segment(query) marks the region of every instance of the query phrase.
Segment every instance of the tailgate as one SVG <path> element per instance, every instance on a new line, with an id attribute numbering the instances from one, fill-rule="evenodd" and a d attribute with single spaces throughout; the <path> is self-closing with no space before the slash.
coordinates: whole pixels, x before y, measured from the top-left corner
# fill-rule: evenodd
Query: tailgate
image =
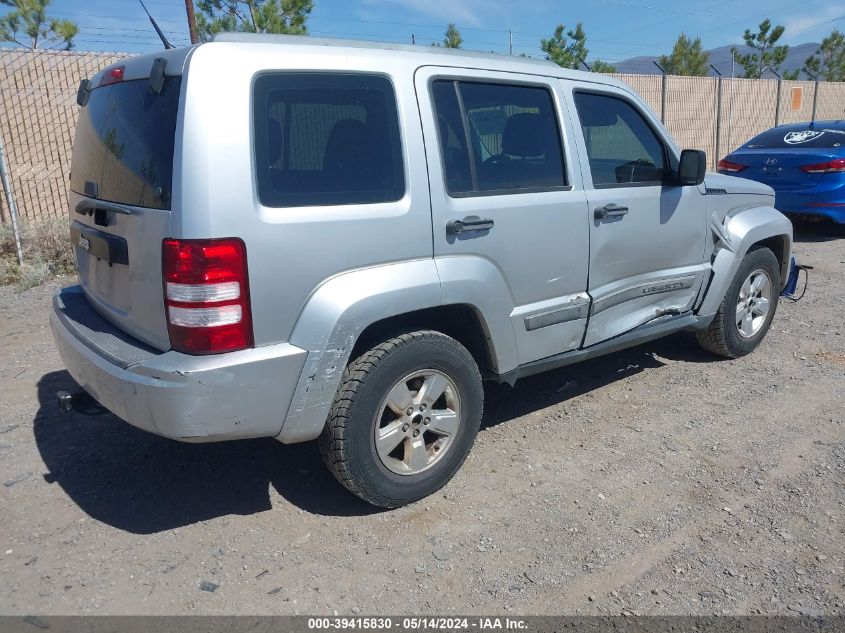
<path id="1" fill-rule="evenodd" d="M 178 76 L 167 76 L 159 93 L 152 90 L 148 77 L 124 79 L 103 83 L 90 90 L 86 104 L 81 108 L 74 146 L 70 188 L 71 237 L 76 258 L 79 281 L 91 303 L 107 320 L 136 338 L 162 350 L 170 347 L 164 308 L 161 267 L 163 239 L 170 236 L 174 148 L 182 79 Z"/>

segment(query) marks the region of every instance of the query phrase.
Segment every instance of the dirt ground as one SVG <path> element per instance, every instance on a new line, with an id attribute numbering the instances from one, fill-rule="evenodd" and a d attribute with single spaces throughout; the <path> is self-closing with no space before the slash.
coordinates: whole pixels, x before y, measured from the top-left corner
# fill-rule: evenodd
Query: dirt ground
<path id="1" fill-rule="evenodd" d="M 65 416 L 57 411 L 54 392 L 75 387 L 52 345 L 48 322 L 50 297 L 59 282 L 19 294 L 0 287 L 0 587 L 1 614 L 304 614 L 499 613 L 530 614 L 844 614 L 845 587 L 845 233 L 826 226 L 800 229 L 795 250 L 800 261 L 814 265 L 807 296 L 799 303 L 782 301 L 768 338 L 754 355 L 735 361 L 719 360 L 700 351 L 691 335 L 682 334 L 590 362 L 521 381 L 515 388 L 489 385 L 484 424 L 469 459 L 453 481 L 437 495 L 402 510 L 378 511 L 349 495 L 324 469 L 314 444 L 286 446 L 269 439 L 210 445 L 185 445 L 146 434 L 95 408 Z"/>

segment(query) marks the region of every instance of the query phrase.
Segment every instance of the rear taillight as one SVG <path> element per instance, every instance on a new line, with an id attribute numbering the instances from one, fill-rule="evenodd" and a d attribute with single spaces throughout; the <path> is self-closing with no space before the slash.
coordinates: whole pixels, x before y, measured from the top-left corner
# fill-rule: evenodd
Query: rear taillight
<path id="1" fill-rule="evenodd" d="M 725 159 L 723 159 L 718 162 L 718 171 L 733 173 L 740 172 L 747 168 L 747 166 L 729 161 Z"/>
<path id="2" fill-rule="evenodd" d="M 235 237 L 203 240 L 180 240 L 166 239 L 163 243 L 163 273 L 165 302 L 171 346 L 175 350 L 192 354 L 207 354 L 237 350 L 253 347 L 253 337 L 247 271 L 246 249 L 243 242 Z"/>
<path id="3" fill-rule="evenodd" d="M 825 162 L 801 166 L 801 170 L 807 173 L 812 174 L 835 173 L 840 173 L 845 172 L 845 159 L 841 158 Z"/>

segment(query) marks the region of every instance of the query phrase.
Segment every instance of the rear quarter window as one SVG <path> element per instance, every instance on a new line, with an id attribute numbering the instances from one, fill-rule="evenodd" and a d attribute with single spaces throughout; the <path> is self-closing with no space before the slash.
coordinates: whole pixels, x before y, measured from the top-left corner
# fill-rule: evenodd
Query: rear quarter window
<path id="1" fill-rule="evenodd" d="M 273 207 L 340 205 L 397 201 L 405 195 L 405 180 L 398 117 L 394 89 L 388 78 L 378 75 L 335 73 L 269 73 L 258 76 L 254 85 L 254 115 L 255 157 L 259 198 L 262 204 Z"/>

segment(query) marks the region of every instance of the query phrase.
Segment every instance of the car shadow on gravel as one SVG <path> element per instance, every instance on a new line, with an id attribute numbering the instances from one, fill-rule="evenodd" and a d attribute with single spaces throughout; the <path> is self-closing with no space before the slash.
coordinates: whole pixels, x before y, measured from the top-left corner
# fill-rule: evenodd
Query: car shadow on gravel
<path id="1" fill-rule="evenodd" d="M 76 391 L 79 387 L 65 370 L 43 375 L 38 384 L 39 409 L 34 422 L 35 441 L 48 471 L 43 475 L 48 482 L 58 484 L 79 507 L 91 517 L 119 529 L 138 534 L 150 534 L 232 514 L 246 515 L 271 510 L 270 486 L 293 505 L 313 514 L 333 516 L 359 516 L 382 511 L 354 497 L 337 483 L 323 465 L 315 443 L 284 445 L 270 438 L 205 444 L 186 444 L 155 436 L 131 426 L 84 397 L 71 415 L 59 412 L 55 395 L 58 390 Z M 514 388 L 493 384 L 487 385 L 483 430 L 639 373 L 664 366 L 660 357 L 695 362 L 711 362 L 716 358 L 700 350 L 691 335 L 679 334 L 611 355 L 518 381 Z"/>
<path id="2" fill-rule="evenodd" d="M 551 406 L 645 371 L 657 369 L 666 365 L 661 358 L 685 362 L 706 363 L 726 360 L 702 350 L 698 345 L 693 334 L 682 332 L 618 352 L 519 380 L 514 387 L 492 384 L 485 389 L 485 412 L 482 424 L 482 429 L 494 426 L 543 408 Z"/>
<path id="3" fill-rule="evenodd" d="M 830 221 L 824 221 L 812 222 L 795 218 L 792 220 L 794 233 L 793 238 L 795 242 L 806 243 L 814 243 L 831 241 L 845 238 L 845 225 L 836 224 Z"/>
<path id="4" fill-rule="evenodd" d="M 285 446 L 272 438 L 203 444 L 186 444 L 159 437 L 134 428 L 85 397 L 71 415 L 58 411 L 55 393 L 60 390 L 74 391 L 80 389 L 66 370 L 43 375 L 38 384 L 39 410 L 34 421 L 34 435 L 39 452 L 47 468 L 45 479 L 60 486 L 81 509 L 93 518 L 120 529 L 139 534 L 151 534 L 226 515 L 245 515 L 271 510 L 270 485 L 292 504 L 306 511 L 320 515 L 351 516 L 370 514 L 379 511 L 344 489 L 324 467 L 315 443 Z"/>

